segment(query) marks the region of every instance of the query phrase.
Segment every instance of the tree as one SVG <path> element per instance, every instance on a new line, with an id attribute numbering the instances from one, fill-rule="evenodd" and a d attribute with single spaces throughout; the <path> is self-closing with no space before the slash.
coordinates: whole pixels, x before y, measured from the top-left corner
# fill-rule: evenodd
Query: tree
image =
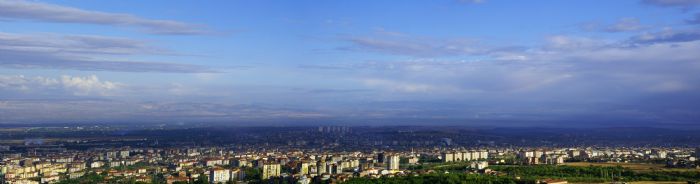
<path id="1" fill-rule="evenodd" d="M 207 175 L 202 174 L 201 173 L 193 183 L 194 184 L 208 184 L 209 182 L 207 177 L 205 176 Z"/>

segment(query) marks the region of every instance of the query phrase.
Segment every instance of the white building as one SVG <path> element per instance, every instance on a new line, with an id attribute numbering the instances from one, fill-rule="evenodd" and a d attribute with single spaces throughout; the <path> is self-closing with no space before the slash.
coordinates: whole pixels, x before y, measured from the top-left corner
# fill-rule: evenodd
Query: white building
<path id="1" fill-rule="evenodd" d="M 400 161 L 400 157 L 397 155 L 390 155 L 388 161 L 389 159 L 388 170 L 399 170 Z"/>
<path id="2" fill-rule="evenodd" d="M 262 173 L 262 179 L 268 179 L 272 177 L 280 176 L 281 170 L 281 165 L 279 164 L 264 164 L 262 168 L 263 168 Z"/>
<path id="3" fill-rule="evenodd" d="M 454 155 L 456 154 L 452 153 L 444 152 L 446 153 L 442 153 L 441 157 L 442 157 L 443 162 L 453 162 L 454 160 Z"/>
<path id="4" fill-rule="evenodd" d="M 214 184 L 219 183 L 225 183 L 231 179 L 230 171 L 229 169 L 217 168 L 213 168 L 215 169 L 211 169 L 209 173 L 209 179 L 210 183 Z"/>

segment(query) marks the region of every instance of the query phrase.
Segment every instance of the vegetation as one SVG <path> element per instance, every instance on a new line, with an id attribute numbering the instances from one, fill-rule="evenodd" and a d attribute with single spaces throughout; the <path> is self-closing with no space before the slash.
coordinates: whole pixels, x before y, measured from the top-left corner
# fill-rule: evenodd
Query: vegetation
<path id="1" fill-rule="evenodd" d="M 636 172 L 630 169 L 619 166 L 612 167 L 594 166 L 583 167 L 565 166 L 540 165 L 538 166 L 495 166 L 489 167 L 494 170 L 503 172 L 510 176 L 519 176 L 519 177 L 532 179 L 539 178 L 560 178 L 575 182 L 595 182 L 618 181 L 691 181 L 700 179 L 700 172 L 659 171 L 641 172 Z"/>
<path id="2" fill-rule="evenodd" d="M 242 167 L 244 174 L 245 172 L 245 180 L 248 181 L 258 181 L 262 179 L 262 170 L 260 169 L 249 167 L 244 167 L 243 169 Z"/>
<path id="3" fill-rule="evenodd" d="M 207 184 L 209 183 L 208 179 L 205 175 L 201 174 L 202 175 L 199 175 L 193 183 L 194 184 Z"/>
<path id="4" fill-rule="evenodd" d="M 89 172 L 91 173 L 86 173 L 86 174 L 79 178 L 73 179 L 68 179 L 62 180 L 56 183 L 57 184 L 67 184 L 86 183 L 103 183 L 104 179 L 104 176 L 93 172 Z"/>
<path id="5" fill-rule="evenodd" d="M 429 156 L 425 155 L 421 155 L 419 158 L 419 161 L 422 163 L 440 163 L 443 161 L 440 158 L 436 157 Z"/>
<path id="6" fill-rule="evenodd" d="M 344 183 L 347 184 L 366 184 L 370 183 L 391 184 L 458 183 L 488 183 L 492 184 L 503 183 L 533 183 L 539 179 L 551 178 L 556 179 L 562 179 L 573 182 L 601 183 L 615 181 L 695 181 L 700 180 L 700 172 L 690 171 L 662 171 L 656 170 L 641 172 L 619 166 L 588 166 L 584 167 L 543 165 L 531 166 L 491 166 L 490 168 L 501 173 L 497 176 L 472 174 L 468 174 L 461 172 L 466 170 L 466 164 L 452 164 L 430 165 L 420 166 L 420 169 L 432 169 L 438 171 L 437 173 L 417 176 L 411 176 L 387 178 L 387 177 L 374 179 L 370 178 L 354 178 Z M 443 172 L 448 170 L 448 174 Z"/>
<path id="7" fill-rule="evenodd" d="M 500 173 L 496 175 L 465 174 L 468 163 L 433 163 L 411 166 L 416 170 L 435 170 L 435 173 L 414 176 L 369 178 L 353 178 L 343 183 L 346 184 L 367 184 L 371 183 L 386 184 L 419 184 L 442 183 L 478 183 L 498 184 L 502 183 L 515 184 L 526 184 L 533 183 L 537 180 L 546 178 L 563 179 L 573 182 L 599 183 L 615 181 L 671 181 L 688 182 L 700 180 L 700 173 L 696 170 L 679 171 L 673 170 L 658 170 L 654 169 L 642 170 L 620 166 L 611 166 L 591 165 L 587 166 L 549 165 L 524 166 L 508 165 L 493 165 L 489 168 Z M 242 169 L 247 175 L 246 180 L 252 184 L 263 183 L 286 184 L 295 182 L 289 178 L 273 178 L 261 180 L 261 169 L 246 167 Z M 104 183 L 106 175 L 90 172 L 79 178 L 63 180 L 57 184 L 69 184 Z M 105 182 L 110 183 L 136 183 L 133 178 L 115 177 Z M 190 183 L 208 183 L 208 178 L 203 174 Z M 164 183 L 163 174 L 153 176 L 152 183 Z M 324 181 L 314 181 L 314 183 L 324 183 Z"/>
<path id="8" fill-rule="evenodd" d="M 343 183 L 344 184 L 434 184 L 438 183 L 453 184 L 461 183 L 488 184 L 527 184 L 534 183 L 534 180 L 518 180 L 508 177 L 471 174 L 457 173 L 442 174 L 440 173 L 435 173 L 433 174 L 428 174 L 416 176 L 396 177 L 389 178 L 385 177 L 375 179 L 365 178 L 353 178 Z"/>

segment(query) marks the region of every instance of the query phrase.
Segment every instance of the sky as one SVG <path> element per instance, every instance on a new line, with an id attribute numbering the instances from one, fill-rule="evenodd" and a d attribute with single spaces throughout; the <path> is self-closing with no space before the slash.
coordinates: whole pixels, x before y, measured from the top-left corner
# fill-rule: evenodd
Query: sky
<path id="1" fill-rule="evenodd" d="M 474 126 L 553 126 L 568 127 L 611 126 L 700 127 L 700 0 L 535 0 L 531 1 L 469 0 L 394 1 L 390 0 L 353 1 L 309 0 L 281 1 L 173 0 L 130 1 L 108 0 L 0 0 L 0 123 L 219 123 L 244 126 L 267 125 L 451 125 Z"/>

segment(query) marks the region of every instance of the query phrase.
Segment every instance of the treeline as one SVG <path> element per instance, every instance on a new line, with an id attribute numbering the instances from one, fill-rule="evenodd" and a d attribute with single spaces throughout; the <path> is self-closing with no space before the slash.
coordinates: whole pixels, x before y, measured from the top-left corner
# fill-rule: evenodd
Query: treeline
<path id="1" fill-rule="evenodd" d="M 535 180 L 517 180 L 510 177 L 496 176 L 482 175 L 459 173 L 436 173 L 432 174 L 428 174 L 416 176 L 394 177 L 390 178 L 386 177 L 378 178 L 354 178 L 342 183 L 345 184 L 440 184 L 444 183 L 449 184 L 463 183 L 478 184 L 534 184 Z"/>
<path id="2" fill-rule="evenodd" d="M 527 178 L 563 178 L 575 182 L 595 182 L 618 181 L 693 181 L 700 180 L 700 172 L 690 171 L 685 172 L 675 171 L 660 171 L 638 172 L 619 166 L 614 167 L 592 166 L 585 167 L 565 166 L 540 165 L 536 166 L 490 166 L 491 169 L 505 173 L 510 176 L 517 176 Z"/>
<path id="3" fill-rule="evenodd" d="M 537 165 L 539 166 L 491 166 L 490 168 L 501 173 L 497 176 L 461 173 L 456 172 L 450 173 L 437 173 L 415 176 L 371 178 L 353 178 L 343 183 L 346 184 L 419 184 L 442 183 L 470 183 L 499 184 L 503 183 L 516 184 L 526 184 L 535 183 L 536 180 L 545 178 L 562 179 L 572 182 L 578 182 L 599 183 L 615 181 L 682 181 L 695 182 L 700 180 L 700 172 L 694 171 L 660 171 L 638 172 L 619 166 L 614 167 L 592 166 L 585 167 L 567 166 Z M 438 168 L 441 170 L 457 170 L 464 167 L 460 165 Z"/>

